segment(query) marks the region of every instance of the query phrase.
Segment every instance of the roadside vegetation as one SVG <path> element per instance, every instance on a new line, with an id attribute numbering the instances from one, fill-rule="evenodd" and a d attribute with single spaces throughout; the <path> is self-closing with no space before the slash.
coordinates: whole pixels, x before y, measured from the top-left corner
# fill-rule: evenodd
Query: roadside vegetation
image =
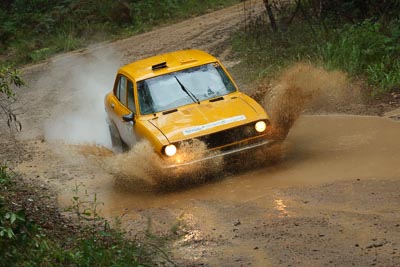
<path id="1" fill-rule="evenodd" d="M 84 47 L 93 43 L 126 37 L 136 33 L 149 30 L 154 26 L 170 23 L 190 17 L 195 16 L 240 2 L 237 0 L 125 0 L 121 1 L 103 0 L 96 1 L 92 0 L 65 0 L 61 1 L 49 0 L 22 1 L 18 0 L 8 0 L 0 2 L 0 61 L 21 64 L 39 61 L 56 53 L 69 51 Z"/>
<path id="2" fill-rule="evenodd" d="M 86 199 L 80 199 L 78 196 L 74 197 L 74 203 L 71 208 L 71 214 L 79 217 L 73 221 L 61 217 L 56 207 L 50 204 L 50 196 L 43 194 L 37 195 L 35 191 L 43 189 L 34 185 L 25 183 L 3 165 L 0 169 L 0 261 L 2 266 L 147 266 L 151 264 L 149 247 L 141 245 L 138 241 L 132 241 L 125 238 L 123 232 L 111 229 L 108 223 L 97 215 L 96 210 L 98 203 L 94 200 L 89 203 Z M 157 253 L 152 252 L 152 258 Z"/>
<path id="3" fill-rule="evenodd" d="M 24 82 L 20 76 L 20 72 L 17 70 L 10 67 L 6 65 L 2 66 L 0 64 L 0 125 L 4 123 L 12 130 L 20 131 L 22 129 L 22 125 L 17 118 L 12 109 L 12 104 L 15 100 L 15 95 L 13 91 L 13 87 L 20 87 L 24 85 Z"/>
<path id="4" fill-rule="evenodd" d="M 247 20 L 244 30 L 238 31 L 233 40 L 233 45 L 235 50 L 243 60 L 242 66 L 237 67 L 248 70 L 245 80 L 250 81 L 264 77 L 274 77 L 282 68 L 299 61 L 312 63 L 330 70 L 342 70 L 350 75 L 366 81 L 369 86 L 368 94 L 376 96 L 395 91 L 400 91 L 400 1 L 367 1 L 345 0 L 330 1 L 326 0 L 300 0 L 284 1 L 271 0 L 264 2 L 267 11 L 260 17 L 251 17 Z"/>

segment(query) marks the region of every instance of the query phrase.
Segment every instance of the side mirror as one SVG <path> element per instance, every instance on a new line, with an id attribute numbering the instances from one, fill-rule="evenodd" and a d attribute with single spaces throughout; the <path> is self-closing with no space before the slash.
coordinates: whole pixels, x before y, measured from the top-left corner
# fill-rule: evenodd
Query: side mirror
<path id="1" fill-rule="evenodd" d="M 122 117 L 125 122 L 128 122 L 133 121 L 134 123 L 134 119 L 135 115 L 133 112 L 126 115 L 123 115 Z"/>

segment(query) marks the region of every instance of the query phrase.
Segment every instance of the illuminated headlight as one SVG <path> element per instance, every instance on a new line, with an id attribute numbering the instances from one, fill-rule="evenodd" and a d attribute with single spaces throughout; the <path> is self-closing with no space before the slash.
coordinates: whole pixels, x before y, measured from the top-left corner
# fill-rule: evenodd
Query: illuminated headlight
<path id="1" fill-rule="evenodd" d="M 259 121 L 255 124 L 255 128 L 257 132 L 261 133 L 265 131 L 266 127 L 266 123 L 263 121 Z"/>
<path id="2" fill-rule="evenodd" d="M 164 151 L 167 156 L 171 156 L 170 157 L 175 155 L 177 151 L 177 149 L 175 145 L 171 144 L 169 145 L 167 145 L 164 150 Z"/>

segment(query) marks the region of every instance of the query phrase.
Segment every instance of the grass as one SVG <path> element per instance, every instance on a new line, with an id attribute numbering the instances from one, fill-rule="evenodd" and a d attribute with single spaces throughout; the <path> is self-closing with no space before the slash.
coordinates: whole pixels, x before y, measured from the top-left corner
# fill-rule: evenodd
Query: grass
<path id="1" fill-rule="evenodd" d="M 234 36 L 232 42 L 233 48 L 241 59 L 242 63 L 233 69 L 234 74 L 240 76 L 246 83 L 266 77 L 275 77 L 281 70 L 294 62 L 301 61 L 318 61 L 317 49 L 320 44 L 320 37 L 323 31 L 315 33 L 309 28 L 302 24 L 295 23 L 290 27 L 276 33 L 272 31 L 266 21 L 258 21 L 257 23 L 253 22 L 250 26 L 247 31 L 238 31 Z M 242 68 L 246 68 L 246 75 L 242 76 Z"/>
<path id="2" fill-rule="evenodd" d="M 279 32 L 273 32 L 266 19 L 257 18 L 249 23 L 246 31 L 241 30 L 236 33 L 232 42 L 234 50 L 241 60 L 241 64 L 233 68 L 233 73 L 241 78 L 246 83 L 266 77 L 273 78 L 285 67 L 299 61 L 308 62 L 324 67 L 329 70 L 340 70 L 348 73 L 351 77 L 360 78 L 367 81 L 370 87 L 369 95 L 376 96 L 395 91 L 400 91 L 400 22 L 397 18 L 388 23 L 382 24 L 374 20 L 365 20 L 354 24 L 318 23 L 314 22 L 312 24 L 299 18 L 295 19 L 289 26 L 281 23 Z M 245 76 L 242 69 L 246 69 Z"/>
<path id="3" fill-rule="evenodd" d="M 387 92 L 400 88 L 400 30 L 399 21 L 393 21 L 391 25 L 385 28 L 379 23 L 367 20 L 359 24 L 351 25 L 346 25 L 341 28 L 334 31 L 334 37 L 329 40 L 324 44 L 320 46 L 320 53 L 327 68 L 332 69 L 340 69 L 354 76 L 365 76 L 370 84 L 373 86 L 372 94 L 375 95 Z"/>

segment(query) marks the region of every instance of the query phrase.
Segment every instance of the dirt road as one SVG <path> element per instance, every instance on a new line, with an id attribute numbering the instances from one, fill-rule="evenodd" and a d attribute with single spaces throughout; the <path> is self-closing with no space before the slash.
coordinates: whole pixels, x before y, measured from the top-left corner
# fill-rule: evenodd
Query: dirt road
<path id="1" fill-rule="evenodd" d="M 51 185 L 58 191 L 60 207 L 69 205 L 74 185 L 84 184 L 90 195 L 97 194 L 98 202 L 103 202 L 102 215 L 108 218 L 119 217 L 123 227 L 134 235 L 143 236 L 145 232 L 168 238 L 171 258 L 179 266 L 365 266 L 400 266 L 400 122 L 386 118 L 337 115 L 302 116 L 291 131 L 286 142 L 285 159 L 280 163 L 240 173 L 230 172 L 207 183 L 164 193 L 145 190 L 140 187 L 124 191 L 115 185 L 113 175 L 101 166 L 103 158 L 111 157 L 109 151 L 92 145 L 110 146 L 102 100 L 105 93 L 111 88 L 117 67 L 133 60 L 158 53 L 186 48 L 196 48 L 205 50 L 224 60 L 229 53 L 228 37 L 244 19 L 242 5 L 230 8 L 123 40 L 56 57 L 42 64 L 26 67 L 24 71 L 29 88 L 19 90 L 19 117 L 24 127 L 16 142 L 8 139 L 1 139 L 1 160 L 7 159 L 29 179 Z M 254 12 L 262 11 L 259 0 Z"/>

